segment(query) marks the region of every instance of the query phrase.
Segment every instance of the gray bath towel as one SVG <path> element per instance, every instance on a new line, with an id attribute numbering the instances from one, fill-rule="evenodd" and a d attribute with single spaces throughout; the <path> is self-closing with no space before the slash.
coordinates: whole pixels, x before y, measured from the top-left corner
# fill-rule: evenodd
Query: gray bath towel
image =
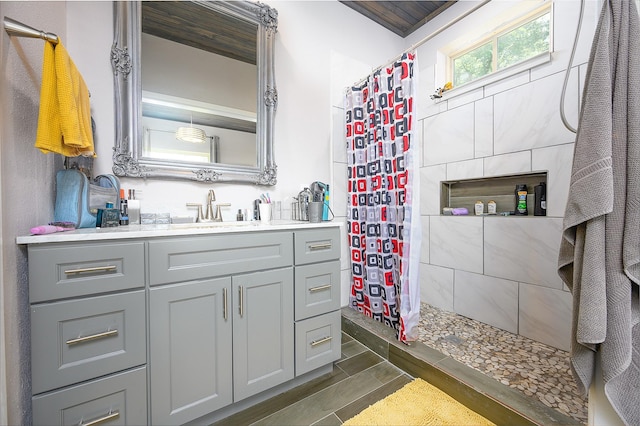
<path id="1" fill-rule="evenodd" d="M 607 0 L 603 7 L 590 55 L 575 146 L 570 191 L 565 214 L 558 266 L 560 276 L 571 290 L 573 297 L 573 313 L 571 359 L 573 373 L 582 392 L 586 394 L 593 379 L 596 356 L 601 360 L 605 394 L 626 425 L 640 425 L 640 312 L 639 302 L 640 264 L 640 22 L 634 2 L 629 0 Z"/>

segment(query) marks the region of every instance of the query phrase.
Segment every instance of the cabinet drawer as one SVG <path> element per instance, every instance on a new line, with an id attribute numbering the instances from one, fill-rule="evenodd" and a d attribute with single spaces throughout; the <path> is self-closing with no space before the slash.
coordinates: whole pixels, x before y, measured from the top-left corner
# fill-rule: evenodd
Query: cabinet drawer
<path id="1" fill-rule="evenodd" d="M 144 286 L 144 243 L 140 242 L 117 243 L 116 242 L 95 244 L 61 244 L 42 246 L 29 246 L 29 286 L 31 303 L 142 287 Z"/>
<path id="2" fill-rule="evenodd" d="M 338 260 L 335 261 L 306 265 L 295 267 L 295 319 L 300 320 L 339 309 L 340 305 L 340 264 Z"/>
<path id="3" fill-rule="evenodd" d="M 133 292 L 79 299 L 31 306 L 32 392 L 36 394 L 112 373 L 146 363 L 145 340 L 145 298 L 144 289 Z"/>
<path id="4" fill-rule="evenodd" d="M 340 358 L 341 354 L 341 315 L 339 310 L 301 321 L 295 323 L 296 345 L 296 377 L 330 363 Z"/>
<path id="5" fill-rule="evenodd" d="M 252 232 L 244 234 L 205 236 L 153 240 L 149 242 L 150 284 L 154 285 L 193 280 L 233 274 L 241 272 L 256 271 L 291 266 L 293 262 L 292 233 L 288 232 L 276 232 L 256 233 Z"/>
<path id="6" fill-rule="evenodd" d="M 146 367 L 142 367 L 61 390 L 32 397 L 33 425 L 79 425 L 83 424 L 118 425 L 142 425 L 147 424 L 146 405 Z"/>
<path id="7" fill-rule="evenodd" d="M 340 255 L 340 228 L 334 228 L 318 229 L 299 231 L 295 231 L 295 264 L 297 265 L 321 262 L 329 260 L 339 259 Z"/>

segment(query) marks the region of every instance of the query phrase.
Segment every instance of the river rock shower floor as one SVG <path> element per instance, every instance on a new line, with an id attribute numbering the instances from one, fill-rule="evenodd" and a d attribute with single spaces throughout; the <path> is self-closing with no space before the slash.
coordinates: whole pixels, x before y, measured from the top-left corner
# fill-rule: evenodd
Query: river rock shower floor
<path id="1" fill-rule="evenodd" d="M 537 398 L 546 405 L 585 424 L 587 423 L 587 400 L 580 395 L 570 370 L 569 353 L 532 340 L 450 312 L 444 311 L 424 303 L 421 306 L 421 315 L 419 331 L 419 341 L 460 362 L 483 373 L 508 386 L 518 390 L 528 396 Z"/>

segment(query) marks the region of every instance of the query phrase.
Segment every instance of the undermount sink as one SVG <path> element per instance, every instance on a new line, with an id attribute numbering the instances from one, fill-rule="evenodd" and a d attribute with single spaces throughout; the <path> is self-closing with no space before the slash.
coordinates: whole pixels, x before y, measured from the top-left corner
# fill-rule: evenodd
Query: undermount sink
<path id="1" fill-rule="evenodd" d="M 258 222 L 252 221 L 230 221 L 228 222 L 203 222 L 183 223 L 179 223 L 171 224 L 170 227 L 172 229 L 197 229 L 208 228 L 231 227 L 241 227 L 254 226 L 258 224 Z"/>

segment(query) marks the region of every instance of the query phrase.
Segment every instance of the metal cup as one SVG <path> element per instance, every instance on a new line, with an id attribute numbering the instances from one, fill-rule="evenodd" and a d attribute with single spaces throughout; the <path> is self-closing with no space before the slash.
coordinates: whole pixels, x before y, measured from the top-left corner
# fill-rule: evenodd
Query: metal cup
<path id="1" fill-rule="evenodd" d="M 315 201 L 309 203 L 309 222 L 313 223 L 317 223 L 322 221 L 323 213 L 323 207 L 324 203 L 322 202 L 315 202 Z"/>

